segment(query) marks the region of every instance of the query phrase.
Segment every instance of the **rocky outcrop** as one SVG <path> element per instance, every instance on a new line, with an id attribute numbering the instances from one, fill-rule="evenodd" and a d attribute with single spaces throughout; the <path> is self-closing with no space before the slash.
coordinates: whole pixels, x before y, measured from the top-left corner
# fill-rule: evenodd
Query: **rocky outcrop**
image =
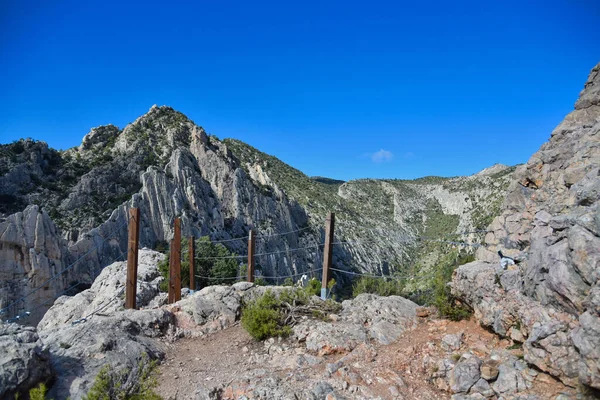
<path id="1" fill-rule="evenodd" d="M 72 282 L 77 280 L 82 273 L 81 268 L 70 270 L 56 279 L 48 282 L 50 278 L 67 267 L 70 259 L 66 244 L 60 237 L 54 224 L 47 214 L 37 206 L 28 206 L 24 211 L 12 215 L 0 224 L 0 307 L 3 319 L 20 316 L 24 319 L 37 321 L 48 308 L 40 305 L 48 304 Z"/>
<path id="2" fill-rule="evenodd" d="M 126 282 L 126 262 L 116 262 L 103 269 L 90 288 L 73 296 L 63 296 L 59 297 L 37 325 L 38 331 L 45 331 L 66 324 L 81 320 L 90 315 L 97 309 L 102 308 L 102 313 L 111 313 L 123 308 L 124 291 Z M 139 253 L 136 298 L 136 305 L 140 308 L 147 308 L 151 305 L 160 306 L 164 304 L 155 302 L 159 296 L 159 285 L 164 280 L 157 268 L 157 264 L 165 257 L 161 253 L 146 249 L 141 249 Z"/>
<path id="3" fill-rule="evenodd" d="M 49 360 L 49 354 L 40 347 L 42 347 L 35 329 L 31 327 L 25 327 L 15 324 L 0 324 L 0 398 L 12 398 L 18 392 L 24 392 L 41 382 L 47 381 L 51 376 L 51 372 Z"/>
<path id="4" fill-rule="evenodd" d="M 387 345 L 395 341 L 403 332 L 412 329 L 416 326 L 416 311 L 417 305 L 411 301 L 398 296 L 382 297 L 370 294 L 362 294 L 351 300 L 347 300 L 342 303 L 342 311 L 336 322 L 330 322 L 306 320 L 294 327 L 294 335 L 298 341 L 306 343 L 307 349 L 321 355 L 350 352 L 361 344 L 368 343 L 369 340 L 374 340 L 381 344 Z"/>
<path id="5" fill-rule="evenodd" d="M 600 343 L 598 339 L 600 331 L 599 285 L 600 269 L 600 104 L 600 64 L 592 70 L 573 112 L 553 131 L 550 140 L 524 165 L 517 169 L 499 216 L 493 221 L 486 236 L 486 246 L 477 252 L 478 261 L 460 267 L 456 272 L 452 292 L 472 306 L 478 319 L 499 334 L 519 342 L 524 342 L 525 360 L 570 385 L 575 385 L 579 382 L 600 389 Z M 519 262 L 516 266 L 509 266 L 506 271 L 499 266 L 497 249 Z"/>
<path id="6" fill-rule="evenodd" d="M 130 385 L 138 380 L 144 363 L 163 358 L 164 354 L 156 341 L 150 338 L 162 336 L 168 331 L 173 319 L 173 315 L 164 310 L 129 310 L 105 314 L 96 314 L 85 322 L 74 325 L 70 323 L 38 330 L 45 349 L 49 353 L 52 367 L 55 373 L 55 381 L 48 395 L 55 398 L 82 398 L 88 392 L 101 369 L 109 364 L 114 372 L 127 375 L 123 380 Z"/>

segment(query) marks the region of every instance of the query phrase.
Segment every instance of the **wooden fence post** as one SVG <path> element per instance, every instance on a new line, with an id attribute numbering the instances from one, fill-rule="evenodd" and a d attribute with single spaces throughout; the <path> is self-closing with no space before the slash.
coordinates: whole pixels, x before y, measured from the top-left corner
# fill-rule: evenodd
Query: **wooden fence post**
<path id="1" fill-rule="evenodd" d="M 174 279 L 173 283 L 174 287 L 174 302 L 181 300 L 181 223 L 180 218 L 176 218 L 174 225 L 174 257 L 175 257 L 173 265 L 174 269 Z"/>
<path id="2" fill-rule="evenodd" d="M 189 285 L 190 291 L 196 291 L 195 270 L 195 244 L 194 237 L 190 236 L 188 239 L 188 248 L 189 270 L 189 277 L 190 281 Z"/>
<path id="3" fill-rule="evenodd" d="M 175 240 L 171 239 L 169 249 L 170 250 L 169 255 L 169 270 L 168 293 L 168 303 L 170 304 L 174 302 L 174 264 L 173 266 L 175 258 L 174 253 L 174 241 Z"/>
<path id="4" fill-rule="evenodd" d="M 140 213 L 139 208 L 129 208 L 128 235 L 128 246 L 127 269 L 126 292 L 126 296 L 125 309 L 136 309 L 137 272 L 138 262 L 139 234 Z"/>
<path id="5" fill-rule="evenodd" d="M 332 261 L 333 238 L 334 236 L 334 224 L 335 216 L 333 212 L 329 212 L 326 220 L 325 239 L 324 253 L 323 264 L 322 283 L 321 294 L 321 299 L 324 300 L 328 297 L 328 290 L 327 285 L 331 277 L 330 269 Z"/>
<path id="6" fill-rule="evenodd" d="M 254 258 L 255 250 L 255 239 L 254 235 L 253 230 L 249 230 L 248 247 L 248 255 L 247 278 L 247 282 L 254 282 L 255 268 L 255 262 Z"/>

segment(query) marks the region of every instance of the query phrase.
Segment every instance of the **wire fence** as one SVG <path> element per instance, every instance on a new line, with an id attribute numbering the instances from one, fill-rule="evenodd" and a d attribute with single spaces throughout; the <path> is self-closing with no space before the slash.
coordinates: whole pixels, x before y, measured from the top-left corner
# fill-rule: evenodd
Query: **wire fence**
<path id="1" fill-rule="evenodd" d="M 128 224 L 130 219 L 128 217 L 125 221 L 104 237 L 99 231 L 95 232 L 101 237 L 101 241 L 72 263 L 55 274 L 30 292 L 0 309 L 0 316 L 5 314 L 11 309 L 18 308 L 19 304 L 25 304 L 27 299 L 55 280 L 59 278 L 72 269 L 79 263 L 118 233 Z M 483 244 L 472 242 L 452 240 L 445 240 L 445 238 L 490 233 L 486 230 L 473 230 L 468 231 L 444 234 L 437 237 L 425 236 L 414 236 L 406 235 L 402 237 L 397 237 L 395 241 L 414 244 L 419 241 L 438 243 L 461 247 L 471 247 L 475 248 L 484 247 Z M 9 323 L 22 320 L 30 315 L 35 311 L 84 284 L 80 282 L 70 286 L 41 303 L 34 305 L 7 320 Z M 425 278 L 428 276 L 415 274 L 407 275 L 381 275 L 370 273 L 363 273 L 334 268 L 330 268 L 334 272 L 355 277 L 364 277 L 390 279 L 406 279 Z M 275 255 L 286 254 L 290 255 L 305 250 L 317 250 L 325 246 L 324 242 L 310 245 L 271 251 L 256 252 L 253 257 L 264 257 Z M 283 279 L 294 278 L 319 271 L 324 268 L 320 268 L 305 272 L 301 272 L 284 275 L 266 275 L 256 274 L 255 277 L 265 279 L 279 281 Z M 268 240 L 272 238 L 301 233 L 313 228 L 309 226 L 279 233 L 265 234 L 257 234 L 256 239 Z M 216 261 L 221 260 L 242 260 L 248 258 L 247 254 L 241 255 L 232 254 L 221 256 L 205 256 L 195 257 L 196 260 Z M 241 281 L 247 278 L 239 275 L 234 277 L 228 276 L 223 277 L 215 276 L 195 275 L 195 277 L 210 282 L 216 282 Z M 350 245 L 358 245 L 369 246 L 374 244 L 375 240 L 356 239 L 335 241 L 330 244 L 337 246 Z M 220 244 L 249 239 L 249 235 L 227 239 L 211 240 L 211 244 Z M 120 256 L 123 260 L 127 258 L 123 251 L 118 247 L 120 254 L 111 260 L 107 265 L 116 261 Z M 188 249 L 182 249 L 181 254 L 186 254 Z M 93 270 L 93 279 L 99 271 Z M 87 318 L 83 318 L 77 323 L 84 322 Z"/>
<path id="2" fill-rule="evenodd" d="M 405 235 L 405 237 L 397 238 L 395 242 L 415 244 L 419 241 L 436 243 L 450 245 L 454 247 L 462 247 L 473 248 L 486 247 L 482 243 L 451 240 L 443 240 L 446 238 L 479 234 L 488 234 L 489 230 L 472 230 L 466 231 L 439 235 L 439 237 L 423 236 L 413 236 Z M 407 280 L 428 279 L 436 275 L 437 271 L 430 271 L 427 273 L 397 274 L 384 274 L 364 273 L 334 268 L 329 269 L 339 274 L 343 274 L 355 277 L 366 277 L 378 279 Z M 253 257 L 262 257 L 281 254 L 292 254 L 304 250 L 319 249 L 324 247 L 326 243 L 318 243 L 311 245 L 272 251 L 255 253 Z M 255 274 L 254 278 L 260 278 L 278 282 L 290 278 L 294 278 L 323 270 L 323 267 L 306 272 L 301 272 L 285 275 L 269 275 Z M 370 246 L 377 242 L 373 239 L 358 239 L 354 240 L 347 240 L 335 241 L 330 244 L 335 246 L 352 245 L 357 245 Z M 197 278 L 205 279 L 208 283 L 215 282 L 238 281 L 247 279 L 241 276 L 231 277 L 220 277 L 200 275 L 196 275 Z M 240 255 L 232 254 L 233 255 L 221 256 L 196 257 L 196 260 L 210 260 L 247 259 L 247 254 Z M 307 227 L 278 234 L 270 235 L 259 235 L 256 237 L 272 237 L 285 235 L 300 232 L 311 228 Z M 211 243 L 220 243 L 217 241 Z"/>

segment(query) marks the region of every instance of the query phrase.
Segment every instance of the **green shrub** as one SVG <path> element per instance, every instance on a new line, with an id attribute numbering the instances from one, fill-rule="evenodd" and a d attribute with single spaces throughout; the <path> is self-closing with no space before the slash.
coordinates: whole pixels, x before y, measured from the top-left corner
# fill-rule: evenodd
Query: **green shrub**
<path id="1" fill-rule="evenodd" d="M 264 278 L 260 277 L 256 277 L 254 281 L 254 284 L 257 286 L 268 286 L 268 282 Z"/>
<path id="2" fill-rule="evenodd" d="M 153 373 L 156 367 L 156 361 L 149 361 L 148 357 L 145 353 L 138 364 L 139 378 L 131 387 L 125 388 L 124 385 L 126 383 L 128 372 L 123 370 L 118 372 L 113 371 L 109 365 L 104 366 L 96 377 L 93 385 L 88 393 L 83 400 L 160 400 L 163 398 L 154 392 L 158 383 Z"/>
<path id="3" fill-rule="evenodd" d="M 436 271 L 432 283 L 432 293 L 429 302 L 437 308 L 441 316 L 457 321 L 471 317 L 471 309 L 459 301 L 456 297 L 452 295 L 451 290 L 447 283 L 452 282 L 452 275 L 455 269 L 461 265 L 474 260 L 473 255 L 454 251 L 447 255 L 445 259 L 436 267 Z"/>
<path id="4" fill-rule="evenodd" d="M 300 317 L 305 316 L 327 320 L 329 314 L 338 312 L 341 308 L 340 304 L 330 299 L 325 301 L 315 300 L 313 295 L 308 288 L 292 288 L 281 292 L 278 297 L 268 289 L 263 296 L 244 306 L 242 314 L 242 325 L 252 337 L 258 340 L 276 336 L 288 336 L 291 332 L 291 328 L 296 322 L 301 321 Z M 333 279 L 329 287 L 336 283 Z"/>
<path id="5" fill-rule="evenodd" d="M 42 383 L 36 388 L 34 388 L 29 391 L 29 396 L 30 400 L 46 400 L 46 395 L 47 389 L 46 384 Z"/>
<path id="6" fill-rule="evenodd" d="M 120 392 L 121 383 L 113 373 L 111 373 L 111 369 L 109 365 L 105 365 L 99 372 L 94 381 L 93 385 L 88 393 L 84 398 L 84 400 L 110 400 L 116 398 L 116 394 Z"/>
<path id="7" fill-rule="evenodd" d="M 312 279 L 308 280 L 308 285 L 303 289 L 308 293 L 309 293 L 313 295 L 320 296 L 321 292 L 321 281 L 315 278 L 310 278 Z"/>
<path id="8" fill-rule="evenodd" d="M 258 340 L 262 340 L 269 337 L 282 336 L 288 336 L 291 332 L 291 327 L 284 325 L 283 316 L 280 310 L 282 303 L 270 290 L 266 290 L 265 294 L 246 306 L 243 311 L 241 321 L 244 328 L 252 337 Z"/>
<path id="9" fill-rule="evenodd" d="M 403 286 L 399 280 L 395 279 L 389 279 L 363 276 L 354 282 L 352 289 L 352 293 L 354 297 L 358 296 L 359 294 L 366 293 L 376 294 L 380 296 L 389 296 L 396 295 L 401 296 L 402 294 Z"/>
<path id="10" fill-rule="evenodd" d="M 283 286 L 291 287 L 294 286 L 294 283 L 292 278 L 289 277 L 285 279 L 282 285 Z"/>

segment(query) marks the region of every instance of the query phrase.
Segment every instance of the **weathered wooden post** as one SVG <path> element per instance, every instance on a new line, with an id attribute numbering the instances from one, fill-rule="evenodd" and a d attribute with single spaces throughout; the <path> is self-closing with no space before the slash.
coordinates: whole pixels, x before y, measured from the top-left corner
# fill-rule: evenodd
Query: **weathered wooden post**
<path id="1" fill-rule="evenodd" d="M 171 242 L 170 263 L 170 267 L 169 294 L 168 298 L 170 303 L 171 303 L 181 300 L 181 225 L 180 218 L 176 218 L 174 222 L 174 237 Z"/>
<path id="2" fill-rule="evenodd" d="M 322 282 L 321 297 L 324 301 L 328 296 L 328 290 L 327 285 L 331 277 L 330 269 L 332 261 L 333 238 L 334 236 L 334 224 L 335 216 L 333 212 L 329 212 L 326 220 L 324 252 Z"/>
<path id="3" fill-rule="evenodd" d="M 188 247 L 189 269 L 189 278 L 190 280 L 189 287 L 191 291 L 196 291 L 195 270 L 195 244 L 194 237 L 190 236 L 188 239 Z"/>
<path id="4" fill-rule="evenodd" d="M 127 269 L 126 294 L 125 309 L 136 309 L 137 272 L 138 262 L 139 234 L 140 213 L 139 208 L 129 208 L 128 235 L 128 246 Z"/>
<path id="5" fill-rule="evenodd" d="M 255 239 L 254 234 L 252 229 L 249 233 L 248 244 L 248 255 L 247 278 L 247 282 L 254 282 L 255 266 L 254 253 L 255 255 Z"/>
<path id="6" fill-rule="evenodd" d="M 174 241 L 175 240 L 171 239 L 169 249 L 169 271 L 168 294 L 168 303 L 170 304 L 174 302 L 174 288 L 173 284 L 174 280 L 174 262 L 175 258 L 174 253 Z"/>
<path id="7" fill-rule="evenodd" d="M 180 218 L 176 218 L 174 225 L 174 254 L 175 258 L 174 263 L 174 302 L 181 300 L 181 223 Z"/>

